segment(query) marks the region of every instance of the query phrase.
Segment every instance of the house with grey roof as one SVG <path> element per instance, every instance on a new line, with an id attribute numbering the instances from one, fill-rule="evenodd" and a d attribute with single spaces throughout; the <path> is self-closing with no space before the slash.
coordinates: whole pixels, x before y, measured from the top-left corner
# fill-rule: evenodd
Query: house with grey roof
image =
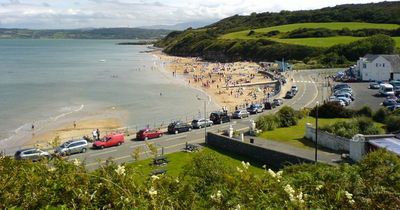
<path id="1" fill-rule="evenodd" d="M 400 55 L 372 54 L 368 54 L 360 58 L 357 62 L 356 70 L 357 70 L 359 78 L 363 81 L 373 81 L 371 80 L 379 81 L 400 80 Z"/>

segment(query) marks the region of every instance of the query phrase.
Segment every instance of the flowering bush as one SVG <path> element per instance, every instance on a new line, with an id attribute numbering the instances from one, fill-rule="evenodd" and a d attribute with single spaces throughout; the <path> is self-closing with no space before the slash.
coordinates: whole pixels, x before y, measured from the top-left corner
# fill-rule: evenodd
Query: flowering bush
<path id="1" fill-rule="evenodd" d="M 288 166 L 279 171 L 275 171 L 264 166 L 264 173 L 255 175 L 250 169 L 250 163 L 246 162 L 235 166 L 228 166 L 217 156 L 210 153 L 201 152 L 194 154 L 193 160 L 186 166 L 180 175 L 173 177 L 167 175 L 149 176 L 127 165 L 117 165 L 111 161 L 94 171 L 88 172 L 82 164 L 74 161 L 68 162 L 61 159 L 55 159 L 50 161 L 44 160 L 40 162 L 18 161 L 8 157 L 0 158 L 0 209 L 12 208 L 37 209 L 41 208 L 58 207 L 81 209 L 189 209 L 346 209 L 400 209 L 400 162 L 399 157 L 384 151 L 377 151 L 370 154 L 358 164 L 352 165 L 345 164 L 337 166 L 331 166 L 320 164 L 308 164 Z M 144 181 L 140 178 L 144 176 L 149 177 Z"/>

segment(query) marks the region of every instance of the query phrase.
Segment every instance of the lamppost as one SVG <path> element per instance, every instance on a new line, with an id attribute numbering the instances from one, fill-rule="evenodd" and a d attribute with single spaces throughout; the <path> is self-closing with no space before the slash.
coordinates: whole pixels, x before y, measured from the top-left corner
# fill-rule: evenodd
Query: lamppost
<path id="1" fill-rule="evenodd" d="M 317 100 L 316 105 L 316 123 L 315 138 L 315 163 L 317 163 L 317 159 L 318 143 L 318 113 L 319 103 Z"/>
<path id="2" fill-rule="evenodd" d="M 203 100 L 204 102 L 204 118 L 205 122 L 204 131 L 204 137 L 207 144 L 207 123 L 208 125 L 207 117 L 207 113 L 206 109 L 207 111 L 206 107 L 207 101 L 206 99 L 203 99 L 198 96 L 196 96 L 198 101 L 199 99 L 200 101 Z"/>

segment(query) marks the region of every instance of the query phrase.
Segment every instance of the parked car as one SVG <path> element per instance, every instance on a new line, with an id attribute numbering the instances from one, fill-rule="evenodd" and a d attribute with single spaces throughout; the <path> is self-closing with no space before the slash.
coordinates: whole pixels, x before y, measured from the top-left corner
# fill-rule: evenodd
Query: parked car
<path id="1" fill-rule="evenodd" d="M 350 100 L 350 101 L 354 101 L 354 97 L 352 96 L 350 96 L 352 95 L 347 93 L 344 93 L 335 95 L 337 98 L 342 98 L 340 97 L 345 98 L 346 98 Z"/>
<path id="2" fill-rule="evenodd" d="M 87 151 L 88 144 L 87 140 L 83 139 L 79 139 L 81 140 L 74 140 L 65 142 L 55 149 L 55 154 L 62 155 L 62 156 L 67 155 L 69 155 L 77 153 L 83 153 Z"/>
<path id="3" fill-rule="evenodd" d="M 345 104 L 346 106 L 350 105 L 351 101 L 352 100 L 346 97 L 342 97 L 336 96 L 337 99 L 342 100 Z"/>
<path id="4" fill-rule="evenodd" d="M 279 106 L 283 104 L 283 100 L 281 99 L 273 99 L 273 103 L 274 102 L 276 106 Z"/>
<path id="5" fill-rule="evenodd" d="M 382 84 L 380 84 L 379 93 L 380 95 L 385 96 L 390 96 L 394 95 L 394 90 L 393 85 L 384 83 Z"/>
<path id="6" fill-rule="evenodd" d="M 335 93 L 334 92 L 334 96 L 338 96 L 339 95 L 344 96 L 351 99 L 353 102 L 355 100 L 354 96 L 348 92 L 344 91 L 339 91 Z"/>
<path id="7" fill-rule="evenodd" d="M 295 85 L 294 84 L 291 88 L 291 92 L 292 91 L 294 95 L 296 95 L 298 91 L 298 87 Z"/>
<path id="8" fill-rule="evenodd" d="M 389 109 L 387 110 L 394 111 L 398 109 L 400 109 L 400 104 L 396 104 L 394 105 L 386 107 Z"/>
<path id="9" fill-rule="evenodd" d="M 183 132 L 191 131 L 192 127 L 190 124 L 182 122 L 183 121 L 177 121 L 170 123 L 168 127 L 168 133 L 173 134 L 177 134 Z"/>
<path id="10" fill-rule="evenodd" d="M 27 149 L 23 149 L 16 151 L 16 153 L 14 155 L 15 159 L 18 160 L 29 160 L 36 161 L 41 160 L 45 158 L 50 158 L 51 156 L 49 153 L 36 148 L 29 148 Z"/>
<path id="11" fill-rule="evenodd" d="M 264 105 L 264 109 L 268 110 L 272 109 L 276 107 L 276 104 L 273 102 L 265 102 Z"/>
<path id="12" fill-rule="evenodd" d="M 286 99 L 290 99 L 294 97 L 294 95 L 292 91 L 287 91 L 285 97 Z"/>
<path id="13" fill-rule="evenodd" d="M 336 99 L 331 99 L 330 102 L 335 103 L 343 107 L 346 106 L 345 102 L 339 99 L 335 98 Z"/>
<path id="14" fill-rule="evenodd" d="M 396 105 L 398 103 L 395 99 L 387 98 L 383 101 L 382 105 L 386 107 Z"/>
<path id="15" fill-rule="evenodd" d="M 346 88 L 351 89 L 350 85 L 349 85 L 345 83 L 341 83 L 334 86 L 334 91 L 339 90 Z"/>
<path id="16" fill-rule="evenodd" d="M 250 114 L 254 114 L 263 112 L 263 106 L 260 104 L 251 104 L 247 109 L 247 110 Z"/>
<path id="17" fill-rule="evenodd" d="M 212 121 L 208 119 L 200 118 L 202 119 L 194 119 L 191 124 L 193 128 L 202 128 L 207 126 L 208 127 L 213 125 L 213 121 Z"/>
<path id="18" fill-rule="evenodd" d="M 232 114 L 232 118 L 239 119 L 241 119 L 245 117 L 249 117 L 250 113 L 246 110 L 237 110 Z"/>
<path id="19" fill-rule="evenodd" d="M 106 135 L 103 139 L 95 141 L 93 144 L 93 148 L 98 148 L 102 149 L 106 147 L 118 146 L 124 143 L 124 136 L 123 134 L 113 133 L 111 134 Z"/>
<path id="20" fill-rule="evenodd" d="M 380 87 L 381 82 L 373 82 L 369 83 L 369 84 L 368 88 L 371 89 L 379 89 Z"/>
<path id="21" fill-rule="evenodd" d="M 136 133 L 136 139 L 139 140 L 146 140 L 154 138 L 158 138 L 162 136 L 163 134 L 160 130 L 156 129 L 155 129 L 146 128 L 142 129 Z"/>
<path id="22" fill-rule="evenodd" d="M 230 122 L 230 118 L 227 112 L 215 111 L 217 112 L 212 112 L 210 115 L 210 120 L 213 121 L 214 124 L 221 124 L 226 122 Z"/>

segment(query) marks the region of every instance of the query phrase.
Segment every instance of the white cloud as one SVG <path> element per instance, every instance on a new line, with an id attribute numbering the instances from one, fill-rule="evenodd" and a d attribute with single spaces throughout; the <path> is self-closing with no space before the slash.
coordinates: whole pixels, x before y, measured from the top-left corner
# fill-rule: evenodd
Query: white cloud
<path id="1" fill-rule="evenodd" d="M 349 3 L 366 3 L 365 0 L 302 0 L 220 0 L 155 0 L 151 1 L 145 0 L 82 0 L 78 1 L 60 0 L 0 0 L 0 27 L 50 28 L 69 28 L 92 27 L 133 27 L 150 25 L 171 24 L 193 21 L 199 21 L 220 19 L 237 14 L 249 14 L 253 12 L 276 12 L 282 10 L 290 10 L 313 9 Z M 369 0 L 369 2 L 377 2 L 380 0 Z"/>

